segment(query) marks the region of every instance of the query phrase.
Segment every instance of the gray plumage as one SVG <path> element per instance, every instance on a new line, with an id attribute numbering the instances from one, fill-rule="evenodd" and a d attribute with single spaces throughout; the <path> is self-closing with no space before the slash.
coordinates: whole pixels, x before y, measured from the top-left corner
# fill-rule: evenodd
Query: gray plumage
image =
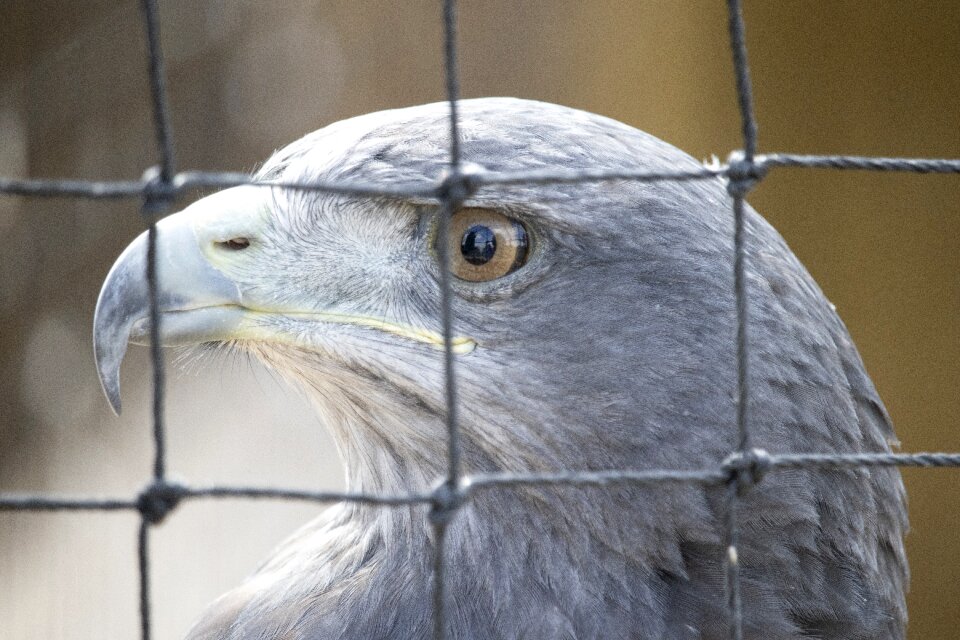
<path id="1" fill-rule="evenodd" d="M 716 467 L 735 446 L 735 323 L 732 275 L 732 212 L 724 181 L 619 182 L 482 188 L 467 204 L 497 210 L 527 225 L 533 244 L 528 264 L 503 278 L 477 284 L 454 279 L 455 334 L 475 341 L 476 348 L 458 358 L 463 464 L 466 473 Z M 335 436 L 351 490 L 391 493 L 429 490 L 446 469 L 442 357 L 436 346 L 358 324 L 319 322 L 298 314 L 306 309 L 377 318 L 439 333 L 438 267 L 434 251 L 437 207 L 429 203 L 275 190 L 249 249 L 216 264 L 240 292 L 244 307 L 271 310 L 256 317 L 257 333 L 225 334 L 223 340 L 260 358 L 303 389 Z M 709 640 L 727 638 L 721 489 L 671 483 L 607 488 L 517 488 L 480 492 L 460 510 L 447 532 L 448 637 L 455 639 L 659 638 Z M 746 638 L 769 640 L 903 638 L 907 568 L 902 539 L 907 525 L 903 484 L 895 468 L 837 470 L 775 470 L 740 501 L 740 557 Z M 433 536 L 425 507 L 385 509 L 344 504 L 332 508 L 280 546 L 248 581 L 213 604 L 190 634 L 192 640 L 428 638 L 431 630 Z M 887 452 L 895 441 L 887 415 L 841 319 L 777 232 L 748 206 L 746 234 L 752 395 L 748 411 L 756 445 L 772 452 Z M 616 121 L 563 107 L 513 99 L 480 99 L 460 102 L 463 159 L 495 172 L 544 168 L 673 171 L 703 166 L 671 145 Z M 258 173 L 259 178 L 433 185 L 446 166 L 448 137 L 447 106 L 436 104 L 364 116 L 329 126 L 279 151 Z"/>

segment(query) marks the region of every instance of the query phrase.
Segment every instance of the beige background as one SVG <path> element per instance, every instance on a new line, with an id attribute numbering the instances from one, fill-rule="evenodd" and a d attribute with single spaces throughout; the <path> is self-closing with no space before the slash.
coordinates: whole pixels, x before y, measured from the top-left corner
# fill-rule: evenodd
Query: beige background
<path id="1" fill-rule="evenodd" d="M 439 3 L 354 1 L 210 2 L 160 0 L 179 167 L 247 171 L 278 147 L 326 123 L 363 112 L 442 99 Z M 150 472 L 148 368 L 144 350 L 136 349 L 123 369 L 126 414 L 116 420 L 99 394 L 88 338 L 98 287 L 119 250 L 143 227 L 135 203 L 0 198 L 0 490 L 126 496 L 136 492 Z M 960 177 L 779 170 L 771 174 L 750 199 L 783 233 L 844 316 L 909 451 L 960 450 L 960 277 Z M 529 2 L 474 0 L 461 9 L 463 94 L 516 95 L 564 103 L 625 120 L 704 158 L 737 148 L 739 136 L 723 2 Z M 960 157 L 960 4 L 951 2 L 754 2 L 745 6 L 762 151 Z M 7 1 L 0 6 L 0 175 L 134 179 L 155 161 L 139 12 L 133 0 Z M 342 474 L 321 426 L 297 396 L 245 361 L 225 359 L 171 368 L 168 417 L 171 473 L 194 482 L 224 482 L 338 488 Z M 133 514 L 0 514 L 0 639 L 135 638 L 137 633 Z M 156 636 L 178 638 L 205 603 L 240 580 L 286 534 L 319 510 L 314 506 L 227 502 L 186 504 L 154 536 Z M 907 471 L 913 530 L 907 538 L 914 576 L 910 598 L 911 638 L 954 638 L 960 613 L 960 471 Z"/>

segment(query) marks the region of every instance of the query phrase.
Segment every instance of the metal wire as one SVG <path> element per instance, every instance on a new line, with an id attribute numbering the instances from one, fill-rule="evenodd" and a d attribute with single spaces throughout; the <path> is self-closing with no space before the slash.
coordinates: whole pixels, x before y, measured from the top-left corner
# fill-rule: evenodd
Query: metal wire
<path id="1" fill-rule="evenodd" d="M 253 181 L 249 175 L 231 172 L 186 171 L 175 175 L 169 184 L 163 186 L 146 179 L 138 181 L 90 181 L 34 178 L 28 179 L 0 177 L 0 194 L 42 198 L 116 199 L 144 199 L 148 190 L 168 189 L 166 195 L 175 201 L 194 188 L 225 188 L 244 185 L 346 195 L 394 198 L 420 198 L 439 202 L 442 183 L 383 186 L 354 181 L 337 182 Z M 483 172 L 471 174 L 470 181 L 478 188 L 499 186 L 622 181 L 649 182 L 672 181 L 681 182 L 731 177 L 731 164 L 719 164 L 694 171 L 659 172 L 588 169 L 580 171 L 562 169 L 550 169 L 519 171 L 511 173 Z M 752 165 L 753 174 L 761 176 L 771 169 L 790 168 L 809 168 L 938 174 L 960 173 L 960 159 L 908 158 L 789 154 L 757 154 Z"/>
<path id="2" fill-rule="evenodd" d="M 740 0 L 728 0 L 728 23 L 743 134 L 742 175 L 728 175 L 728 189 L 733 199 L 734 234 L 733 281 L 736 321 L 736 394 L 737 453 L 744 455 L 750 448 L 749 400 L 749 319 L 747 299 L 744 198 L 754 182 L 752 167 L 757 146 L 757 126 L 753 108 L 752 91 L 745 38 L 745 28 Z M 738 497 L 746 486 L 741 473 L 735 472 L 730 475 L 726 496 L 726 511 L 724 520 L 727 552 L 726 563 L 726 580 L 730 636 L 734 640 L 743 640 L 742 601 L 738 554 L 739 528 L 737 517 Z"/>
<path id="3" fill-rule="evenodd" d="M 461 502 L 459 494 L 461 456 L 458 420 L 457 383 L 453 347 L 453 331 L 452 291 L 449 249 L 450 220 L 468 194 L 467 185 L 460 174 L 461 164 L 459 122 L 458 118 L 459 80 L 457 64 L 457 41 L 456 36 L 457 6 L 455 0 L 443 0 L 444 65 L 447 97 L 449 104 L 449 172 L 439 194 L 441 201 L 438 230 L 438 253 L 440 274 L 441 317 L 443 338 L 447 435 L 448 441 L 448 469 L 446 481 L 438 488 L 431 513 L 431 521 L 434 533 L 433 592 L 433 636 L 438 640 L 444 638 L 446 629 L 445 546 L 448 526 Z"/>
<path id="4" fill-rule="evenodd" d="M 779 469 L 843 469 L 869 467 L 898 467 L 929 468 L 960 467 L 960 453 L 923 453 L 903 454 L 881 453 L 846 454 L 770 454 L 758 449 L 750 449 L 745 456 L 736 454 L 719 466 L 688 470 L 665 469 L 548 473 L 499 473 L 464 475 L 460 481 L 461 496 L 468 497 L 477 492 L 505 487 L 534 486 L 562 488 L 587 486 L 608 487 L 625 484 L 636 485 L 667 483 L 684 483 L 718 487 L 726 484 L 734 467 L 756 467 L 754 474 L 776 473 Z M 275 499 L 321 503 L 347 502 L 377 506 L 431 505 L 438 499 L 436 492 L 395 495 L 326 491 L 311 491 L 280 488 L 229 486 L 200 487 L 168 484 L 165 490 L 176 499 L 226 498 L 247 499 Z M 50 497 L 44 494 L 0 494 L 0 511 L 140 511 L 139 498 Z"/>
<path id="5" fill-rule="evenodd" d="M 350 502 L 380 507 L 431 506 L 430 518 L 434 533 L 433 634 L 438 640 L 445 637 L 448 600 L 444 591 L 444 544 L 448 527 L 459 508 L 477 492 L 532 485 L 559 490 L 581 486 L 608 487 L 626 484 L 686 483 L 726 488 L 727 510 L 723 522 L 726 537 L 727 591 L 731 639 L 743 639 L 743 604 L 740 592 L 737 508 L 738 497 L 769 473 L 792 468 L 819 469 L 888 466 L 932 468 L 960 467 L 960 453 L 867 454 L 770 453 L 751 447 L 749 412 L 749 323 L 745 274 L 744 197 L 773 168 L 860 170 L 923 173 L 960 173 L 960 159 L 887 158 L 835 155 L 757 154 L 757 124 L 754 112 L 741 0 L 728 0 L 728 25 L 743 136 L 743 149 L 732 154 L 729 162 L 693 171 L 661 172 L 543 169 L 505 173 L 463 173 L 457 115 L 459 90 L 455 0 L 442 1 L 445 82 L 450 111 L 449 171 L 434 184 L 412 184 L 392 187 L 354 182 L 256 182 L 244 173 L 187 171 L 177 174 L 155 0 L 142 0 L 155 135 L 159 152 L 159 166 L 138 181 L 97 181 L 0 178 L 0 195 L 105 199 L 141 199 L 149 225 L 147 274 L 150 296 L 154 460 L 153 477 L 136 498 L 59 497 L 23 494 L 0 494 L 0 511 L 138 511 L 138 555 L 141 639 L 151 638 L 149 530 L 176 509 L 183 500 L 235 498 L 308 501 L 317 503 Z M 160 350 L 155 219 L 191 188 L 248 185 L 374 197 L 428 199 L 439 204 L 440 239 L 447 237 L 449 218 L 473 190 L 513 185 L 621 181 L 690 181 L 727 179 L 734 216 L 734 279 L 736 327 L 737 387 L 736 441 L 729 458 L 720 465 L 698 469 L 663 469 L 521 474 L 493 473 L 462 477 L 455 360 L 452 348 L 453 313 L 447 242 L 439 242 L 448 446 L 448 473 L 434 492 L 402 495 L 307 491 L 280 488 L 229 486 L 196 487 L 166 481 L 164 414 L 165 384 Z"/>
<path id="6" fill-rule="evenodd" d="M 142 0 L 141 5 L 146 38 L 155 134 L 160 156 L 159 170 L 144 176 L 148 183 L 144 193 L 143 212 L 149 219 L 146 274 L 148 283 L 150 348 L 153 376 L 152 394 L 153 442 L 154 449 L 153 482 L 146 492 L 138 499 L 141 521 L 138 533 L 138 552 L 141 640 L 150 640 L 152 632 L 151 619 L 149 541 L 150 525 L 161 521 L 177 504 L 176 500 L 151 500 L 151 489 L 163 485 L 166 471 L 166 443 L 164 414 L 165 402 L 165 374 L 160 342 L 161 328 L 161 317 L 158 300 L 160 284 L 157 273 L 157 250 L 158 234 L 156 224 L 159 216 L 169 208 L 170 198 L 165 194 L 175 171 L 172 131 L 170 120 L 156 4 L 155 0 Z"/>

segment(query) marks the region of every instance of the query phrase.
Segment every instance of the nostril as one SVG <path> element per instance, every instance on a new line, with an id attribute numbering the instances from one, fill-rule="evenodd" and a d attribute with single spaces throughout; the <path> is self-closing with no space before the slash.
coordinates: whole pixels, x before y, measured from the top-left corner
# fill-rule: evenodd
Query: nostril
<path id="1" fill-rule="evenodd" d="M 235 238 L 232 238 L 228 240 L 220 242 L 216 242 L 215 245 L 220 248 L 235 251 L 246 249 L 250 246 L 250 240 L 245 237 L 239 237 Z"/>

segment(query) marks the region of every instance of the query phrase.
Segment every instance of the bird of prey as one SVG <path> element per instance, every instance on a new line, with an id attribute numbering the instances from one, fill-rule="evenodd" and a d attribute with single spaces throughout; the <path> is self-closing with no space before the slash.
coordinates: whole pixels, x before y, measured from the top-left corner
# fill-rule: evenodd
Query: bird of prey
<path id="1" fill-rule="evenodd" d="M 731 200 L 723 177 L 683 182 L 617 181 L 480 187 L 450 218 L 447 239 L 438 236 L 439 207 L 433 198 L 370 197 L 241 185 L 209 196 L 157 224 L 162 345 L 220 344 L 256 357 L 303 390 L 335 438 L 351 491 L 390 494 L 429 492 L 446 472 L 445 406 L 438 262 L 439 242 L 449 248 L 463 469 L 465 473 L 717 468 L 736 446 L 736 343 Z M 453 639 L 627 639 L 716 640 L 729 637 L 725 588 L 724 489 L 689 483 L 499 488 L 475 492 L 450 521 L 445 540 L 446 637 Z M 739 554 L 745 638 L 767 640 L 904 638 L 907 567 L 902 539 L 907 525 L 903 483 L 894 468 L 798 469 L 774 469 L 739 501 Z M 289 539 L 245 582 L 210 605 L 188 636 L 193 640 L 423 639 L 431 634 L 434 535 L 427 506 L 384 508 L 345 503 L 332 507 Z M 745 223 L 753 444 L 770 452 L 885 453 L 896 443 L 888 416 L 841 319 L 776 231 L 748 206 Z M 703 169 L 700 163 L 667 143 L 617 121 L 570 108 L 519 99 L 487 98 L 459 102 L 463 160 L 492 172 L 589 169 L 662 172 Z M 434 188 L 448 166 L 448 105 L 433 104 L 357 116 L 310 134 L 274 154 L 253 177 L 258 181 L 343 181 Z M 147 240 L 142 235 L 121 255 L 104 283 L 95 318 L 95 353 L 106 394 L 119 406 L 118 370 L 128 342 L 148 341 L 148 294 L 143 273 Z"/>

